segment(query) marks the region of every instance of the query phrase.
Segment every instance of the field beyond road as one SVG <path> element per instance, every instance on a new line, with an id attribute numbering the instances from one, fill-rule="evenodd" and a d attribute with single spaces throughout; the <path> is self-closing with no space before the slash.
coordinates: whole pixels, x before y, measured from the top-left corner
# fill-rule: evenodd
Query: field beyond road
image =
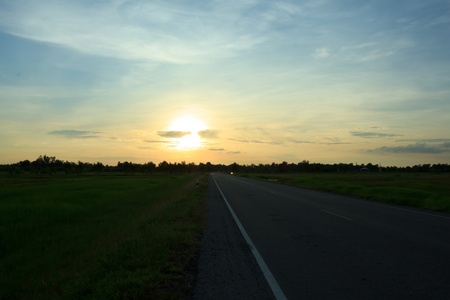
<path id="1" fill-rule="evenodd" d="M 206 177 L 197 174 L 175 175 L 162 175 L 158 174 L 129 176 L 112 174 L 98 175 L 42 175 L 0 176 L 0 299 L 178 299 L 183 297 L 192 284 L 192 279 L 187 270 L 189 262 L 194 256 L 199 246 L 199 236 L 203 231 L 206 212 L 205 203 L 207 187 Z M 201 185 L 197 189 L 195 182 L 200 178 Z"/>
<path id="2" fill-rule="evenodd" d="M 376 201 L 404 205 L 426 209 L 445 212 L 450 212 L 450 173 L 365 173 L 308 173 L 286 174 L 262 174 L 242 173 L 238 175 L 257 179 L 278 182 L 301 187 L 354 196 Z"/>

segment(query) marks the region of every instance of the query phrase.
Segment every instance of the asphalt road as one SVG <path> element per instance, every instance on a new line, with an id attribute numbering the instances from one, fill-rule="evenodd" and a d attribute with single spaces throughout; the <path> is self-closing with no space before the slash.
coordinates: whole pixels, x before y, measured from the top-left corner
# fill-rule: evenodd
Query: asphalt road
<path id="1" fill-rule="evenodd" d="M 210 176 L 207 202 L 208 212 L 205 231 L 202 238 L 202 246 L 198 254 L 196 273 L 196 282 L 193 290 L 192 295 L 188 295 L 188 299 L 199 300 L 207 300 L 211 299 L 218 300 L 264 299 L 271 300 L 275 299 L 270 287 L 263 274 L 248 244 L 242 235 L 225 202 L 214 181 Z"/>
<path id="2" fill-rule="evenodd" d="M 223 201 L 222 197 L 218 197 L 216 183 L 220 188 L 256 248 L 263 258 L 287 299 L 450 299 L 450 215 L 410 208 L 379 203 L 348 197 L 222 174 L 212 174 L 214 183 L 210 183 L 210 189 L 215 191 L 215 197 L 212 201 Z M 238 266 L 248 263 L 238 263 L 232 269 L 240 273 Z M 220 227 L 220 223 L 229 223 L 217 220 L 216 226 Z M 222 247 L 236 248 L 232 245 L 225 246 L 222 242 Z M 244 246 L 241 237 L 239 248 Z M 214 288 L 219 288 L 220 284 L 216 282 Z M 226 206 L 221 204 L 221 209 L 226 210 Z M 234 229 L 233 234 L 239 235 L 238 231 Z M 215 277 L 210 274 L 203 278 Z M 268 298 L 273 296 L 265 292 Z M 200 278 L 203 271 L 199 270 Z M 242 251 L 248 254 L 244 247 Z"/>

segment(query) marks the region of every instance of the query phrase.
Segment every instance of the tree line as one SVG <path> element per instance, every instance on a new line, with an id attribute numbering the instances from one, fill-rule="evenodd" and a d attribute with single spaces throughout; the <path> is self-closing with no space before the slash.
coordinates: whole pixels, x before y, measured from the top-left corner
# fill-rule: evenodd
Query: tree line
<path id="1" fill-rule="evenodd" d="M 180 173 L 203 172 L 266 173 L 286 173 L 309 172 L 323 172 L 327 173 L 338 172 L 450 172 L 450 164 L 425 164 L 403 167 L 392 166 L 382 167 L 377 164 L 367 163 L 369 164 L 337 163 L 333 164 L 311 163 L 307 160 L 297 163 L 289 163 L 285 161 L 280 163 L 262 164 L 239 164 L 235 163 L 227 165 L 221 164 L 213 164 L 209 162 L 196 164 L 192 162 L 187 164 L 184 160 L 180 163 L 173 163 L 165 161 L 161 162 L 157 165 L 151 161 L 146 163 L 120 162 L 113 166 L 105 165 L 101 162 L 91 163 L 78 161 L 77 163 L 73 162 L 59 160 L 54 156 L 41 155 L 34 161 L 25 160 L 12 164 L 0 165 L 0 171 L 5 171 L 11 174 L 23 174 L 26 172 L 34 174 L 50 174 L 63 172 L 69 174 L 76 173 L 97 172 L 119 172 L 127 174 L 140 173 Z"/>

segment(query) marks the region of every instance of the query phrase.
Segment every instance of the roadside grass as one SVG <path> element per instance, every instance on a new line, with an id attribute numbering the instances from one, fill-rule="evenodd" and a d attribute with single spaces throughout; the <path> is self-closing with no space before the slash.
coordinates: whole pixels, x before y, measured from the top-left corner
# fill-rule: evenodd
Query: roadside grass
<path id="1" fill-rule="evenodd" d="M 12 177 L 0 175 L 0 299 L 182 299 L 191 286 L 193 280 L 187 269 L 189 262 L 193 258 L 200 244 L 198 237 L 202 233 L 206 214 L 205 204 L 207 185 L 206 177 L 198 174 L 182 175 L 155 175 L 130 176 L 104 175 L 83 175 L 75 176 L 61 175 L 45 176 L 41 175 Z M 194 181 L 201 177 L 200 187 L 196 189 Z"/>
<path id="2" fill-rule="evenodd" d="M 255 174 L 247 173 L 239 175 L 262 180 L 273 181 L 296 186 L 336 193 L 355 196 L 376 201 L 416 207 L 432 210 L 446 212 L 450 212 L 450 174 L 446 173 L 336 173 L 332 174 L 328 173 L 310 173 L 288 174 Z"/>

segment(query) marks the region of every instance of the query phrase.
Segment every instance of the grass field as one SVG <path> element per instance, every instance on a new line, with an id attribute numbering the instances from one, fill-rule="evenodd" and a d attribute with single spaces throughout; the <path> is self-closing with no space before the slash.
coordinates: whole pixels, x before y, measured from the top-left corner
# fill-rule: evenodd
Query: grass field
<path id="1" fill-rule="evenodd" d="M 450 173 L 437 174 L 431 173 L 335 173 L 331 174 L 325 173 L 298 173 L 296 174 L 240 174 L 240 175 L 263 180 L 274 181 L 286 184 L 307 188 L 355 196 L 377 201 L 417 207 L 432 210 L 446 212 L 450 212 Z"/>
<path id="2" fill-rule="evenodd" d="M 0 177 L 0 299 L 181 299 L 192 283 L 192 278 L 186 270 L 189 260 L 193 258 L 199 246 L 198 238 L 203 229 L 206 212 L 205 204 L 207 185 L 206 177 L 197 174 L 185 175 L 145 175 L 125 176 L 107 174 L 70 176 L 66 175 L 44 175 L 11 177 L 5 175 Z M 196 178 L 201 178 L 200 188 L 195 187 Z"/>

